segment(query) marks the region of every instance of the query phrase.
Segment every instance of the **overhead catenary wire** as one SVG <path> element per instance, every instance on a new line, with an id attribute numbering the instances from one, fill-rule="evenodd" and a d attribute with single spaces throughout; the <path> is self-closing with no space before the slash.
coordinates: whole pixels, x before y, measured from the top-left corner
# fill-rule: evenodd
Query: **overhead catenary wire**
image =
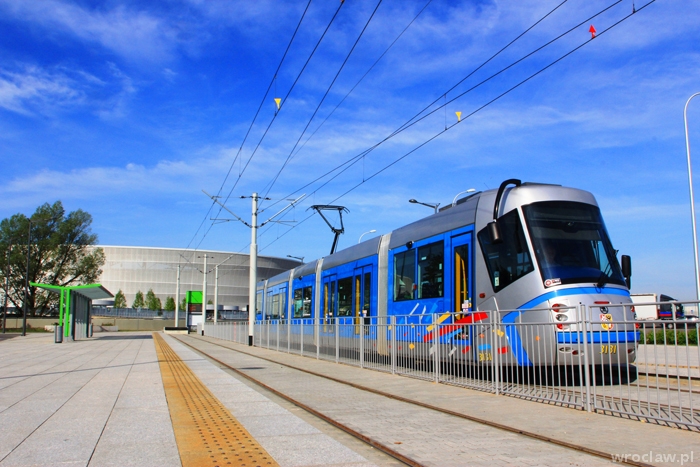
<path id="1" fill-rule="evenodd" d="M 217 196 L 220 195 L 236 162 L 239 158 L 246 141 L 252 129 L 267 98 L 271 88 L 276 81 L 277 76 L 296 36 L 311 4 L 312 0 L 309 0 L 282 57 L 264 94 L 257 110 L 250 124 L 236 155 L 233 160 L 221 185 L 217 192 Z M 185 249 L 189 248 L 208 218 L 215 204 L 213 201 L 195 233 Z M 222 211 L 219 208 L 219 213 Z M 200 242 L 198 246 L 202 243 Z"/>
<path id="2" fill-rule="evenodd" d="M 269 131 L 279 112 L 276 112 L 267 127 L 247 161 L 244 167 L 239 171 L 239 175 L 225 199 L 224 204 L 229 200 L 231 195 L 253 158 L 265 137 Z M 343 3 L 341 2 L 319 40 L 311 53 L 307 59 L 302 69 L 297 76 L 291 87 L 282 101 L 282 105 L 289 96 L 300 78 L 331 25 L 337 16 Z M 311 0 L 309 0 L 306 8 L 289 43 L 281 61 L 275 73 L 256 113 L 256 118 L 266 99 L 272 84 L 276 83 L 277 75 L 306 14 L 311 3 Z M 236 156 L 233 161 L 223 182 L 216 195 L 220 196 L 226 181 L 241 152 L 243 147 L 243 142 Z M 188 248 L 206 221 L 213 208 L 215 203 L 213 201 L 210 207 L 195 235 L 188 245 Z M 214 224 L 212 223 L 203 235 L 198 244 L 195 250 L 199 247 L 206 237 Z M 246 134 L 244 141 L 245 143 L 255 121 L 254 119 Z M 221 213 L 221 207 L 217 213 Z"/>
<path id="3" fill-rule="evenodd" d="M 329 22 L 321 36 L 318 40 L 299 73 L 297 75 L 292 85 L 285 96 L 281 101 L 280 108 L 283 107 L 314 55 L 321 43 L 325 37 L 334 21 L 337 17 L 344 3 L 341 1 L 333 16 Z M 239 176 L 226 197 L 223 204 L 225 204 L 230 198 L 239 181 L 257 152 L 266 136 L 271 128 L 279 113 L 280 112 L 276 112 L 255 147 L 248 159 Z"/>
<path id="4" fill-rule="evenodd" d="M 416 118 L 437 101 L 441 99 L 442 95 L 385 138 L 374 145 L 313 180 L 294 192 L 290 196 L 306 188 L 336 171 L 338 172 L 315 189 L 311 194 L 314 194 L 340 176 L 360 160 L 364 160 L 365 156 L 385 142 L 416 124 L 449 104 L 482 85 L 531 56 L 577 29 L 621 2 L 623 0 L 619 0 L 580 22 L 566 31 L 507 66 L 483 80 L 449 101 L 445 100 L 443 105 L 417 119 Z M 491 60 L 501 53 L 534 27 L 568 1 L 564 0 L 503 47 L 447 91 L 451 91 Z M 263 237 L 268 230 L 263 230 L 259 236 Z M 363 182 L 369 180 L 363 175 Z M 274 206 L 277 202 L 271 204 L 268 208 Z M 298 224 L 304 223 L 305 219 Z M 445 130 L 449 129 L 445 125 Z"/>
<path id="5" fill-rule="evenodd" d="M 269 194 L 282 172 L 289 162 L 295 150 L 301 141 L 306 132 L 331 90 L 361 39 L 380 6 L 383 0 L 379 0 L 376 6 L 369 17 L 357 38 L 353 44 L 332 80 L 301 133 L 283 164 L 269 185 L 263 196 L 263 200 Z"/>
<path id="6" fill-rule="evenodd" d="M 606 33 L 655 2 L 657 0 L 650 0 L 646 4 L 600 31 L 595 36 L 590 38 L 546 65 L 501 93 L 465 116 L 459 121 L 438 132 L 434 135 L 374 173 L 370 176 L 350 188 L 329 202 L 329 204 L 334 203 L 359 187 L 404 159 L 443 134 L 460 124 L 464 122 L 469 118 L 545 71 L 591 42 Z M 313 214 L 308 216 L 279 236 L 273 241 L 261 248 L 262 251 L 270 246 L 296 228 L 311 218 Z"/>
<path id="7" fill-rule="evenodd" d="M 346 169 L 353 165 L 354 162 L 364 157 L 382 144 L 429 115 L 429 114 L 418 120 L 416 119 L 439 100 L 445 97 L 445 104 L 437 109 L 447 106 L 446 95 L 452 91 L 475 73 L 511 46 L 544 20 L 565 4 L 569 0 L 564 0 L 536 21 L 499 50 L 492 55 L 450 88 L 444 92 L 436 99 L 424 107 L 386 137 L 374 145 L 364 150 L 352 158 L 327 172 L 305 185 L 286 196 L 291 196 L 306 188 L 329 175 L 335 171 L 341 169 L 348 164 L 350 164 Z M 537 49 L 501 71 L 501 72 L 525 59 L 563 36 L 561 35 L 538 49 Z M 570 32 L 579 26 L 612 7 L 612 5 L 566 32 Z M 380 60 L 388 50 L 398 39 L 408 27 L 404 30 L 384 52 L 380 57 Z M 494 78 L 499 74 L 495 74 L 483 81 L 480 85 Z M 420 14 L 430 3 L 429 1 L 419 13 Z M 370 71 L 377 63 L 379 59 L 370 67 Z M 273 206 L 277 203 L 272 203 L 268 208 Z M 418 16 L 417 14 L 409 27 Z M 618 0 L 618 3 L 623 0 Z"/>
<path id="8" fill-rule="evenodd" d="M 370 148 L 369 148 L 358 155 L 354 158 L 344 163 L 313 181 L 301 188 L 292 193 L 294 194 L 297 193 L 305 187 L 307 187 L 319 180 L 323 178 L 336 170 L 338 170 L 344 166 L 348 166 L 344 169 L 346 170 L 353 165 L 354 165 L 354 161 L 355 162 L 371 152 L 377 147 L 392 137 L 395 136 L 404 130 L 411 126 L 411 122 L 428 108 L 434 104 L 434 102 L 432 102 L 401 126 L 386 138 Z M 448 92 L 452 91 L 455 88 L 465 80 L 467 79 L 484 66 L 509 47 L 524 35 L 553 13 L 555 11 L 569 0 L 564 0 L 547 13 L 528 28 L 507 44 L 478 67 L 471 72 L 464 78 L 447 91 Z M 377 60 L 363 76 L 358 82 L 352 89 L 354 89 L 359 83 L 369 72 L 386 53 L 406 30 L 415 20 L 427 7 L 431 2 L 433 0 L 429 0 L 409 24 L 399 35 Z M 293 153 L 294 149 L 293 149 L 282 168 L 278 174 L 275 178 L 275 181 L 279 175 L 284 167 L 288 162 Z M 207 231 L 199 243 L 200 245 L 204 239 L 211 228 L 212 228 L 213 224 L 212 224 Z M 336 178 L 340 174 L 338 174 L 327 182 L 322 185 L 318 188 L 321 188 L 331 181 Z M 254 154 L 253 153 L 246 164 L 246 168 L 251 160 Z M 226 199 L 228 200 L 232 192 L 235 187 L 235 184 Z M 372 17 L 371 16 L 362 32 L 364 32 Z M 373 12 L 374 13 L 381 3 L 381 0 Z M 320 40 L 319 41 L 314 49 L 314 52 L 319 45 Z M 326 30 L 327 31 L 335 16 L 334 16 Z M 271 204 L 268 208 L 274 206 L 277 202 Z M 319 105 L 313 115 L 315 115 L 319 108 L 320 104 Z M 325 95 L 324 94 L 324 99 L 330 89 L 330 86 L 329 88 Z M 259 146 L 262 139 L 261 140 L 256 147 L 256 151 Z M 309 125 L 308 124 L 304 130 L 305 132 Z M 295 147 L 298 145 L 299 141 L 296 142 Z M 336 12 L 336 16 L 338 12 L 340 7 L 340 6 Z M 358 42 L 362 35 L 362 34 L 358 38 Z M 345 61 L 349 58 L 349 53 L 347 57 Z M 311 57 L 311 56 L 307 60 L 307 64 Z M 267 191 L 268 194 L 272 187 Z M 301 74 L 297 77 L 297 81 Z M 261 212 L 265 210 L 262 208 Z M 343 100 L 348 96 L 346 95 Z M 417 120 L 415 123 L 421 120 Z M 324 37 L 322 35 L 321 39 Z M 290 94 L 288 92 L 287 96 Z M 310 119 L 309 123 L 312 121 Z M 270 125 L 273 123 L 271 121 Z M 266 130 L 265 134 L 268 132 Z M 340 172 L 341 174 L 344 170 Z M 350 54 L 353 51 L 351 50 Z M 357 40 L 355 44 L 357 44 Z M 305 65 L 304 67 L 306 67 L 306 63 Z M 324 33 L 325 36 L 325 30 Z M 296 85 L 296 79 L 295 82 Z M 623 0 L 618 0 L 621 1 Z M 313 51 L 312 53 L 313 56 Z M 341 69 L 342 71 L 342 66 Z M 336 77 L 337 79 L 337 74 Z M 290 91 L 291 93 L 291 88 Z M 286 96 L 285 99 L 286 101 Z M 326 119 L 327 120 L 328 116 Z M 273 120 L 274 122 L 274 117 Z M 269 130 L 269 125 L 268 128 Z M 303 137 L 303 132 L 302 135 Z M 263 137 L 264 139 L 264 134 Z"/>
<path id="9" fill-rule="evenodd" d="M 568 30 L 512 63 L 476 84 L 427 113 L 405 125 L 401 128 L 366 150 L 340 165 L 345 166 L 338 173 L 325 182 L 312 193 L 314 193 L 328 184 L 350 168 L 360 160 L 364 159 L 365 156 L 390 139 L 408 129 L 437 112 L 444 107 L 480 87 L 509 69 L 574 31 L 580 27 L 623 1 L 624 0 L 617 0 L 617 1 L 588 18 L 582 21 Z M 461 120 L 468 118 L 471 114 L 464 117 L 460 117 Z"/>
<path id="10" fill-rule="evenodd" d="M 374 145 L 332 169 L 288 195 L 288 197 L 308 187 L 339 169 L 339 172 L 321 185 L 310 194 L 314 194 L 339 176 L 375 149 L 380 145 L 392 138 L 416 123 L 430 115 L 426 115 L 420 119 L 410 123 L 432 106 L 436 102 L 444 97 L 446 102 L 442 106 L 447 107 L 446 95 L 484 66 L 508 48 L 566 3 L 569 0 L 564 0 L 536 21 L 490 57 L 469 73 L 442 95 L 422 109 L 388 136 Z M 623 0 L 618 0 L 617 2 L 583 21 L 559 36 L 527 55 L 516 62 L 501 70 L 502 72 L 530 56 L 587 22 L 606 11 L 616 4 Z M 408 25 L 402 32 L 383 53 L 380 57 L 384 55 L 388 50 L 398 39 L 408 27 Z M 409 27 L 428 5 L 433 0 L 430 0 L 409 24 Z M 485 79 L 480 85 L 498 76 L 499 72 Z M 267 207 L 271 208 L 280 201 L 276 201 Z M 262 238 L 267 232 L 267 230 L 263 230 L 260 235 Z M 374 67 L 380 59 L 378 59 L 370 68 Z M 469 90 L 470 91 L 479 86 L 478 85 Z M 439 107 L 433 111 L 438 110 L 443 107 Z M 363 181 L 366 180 L 363 173 Z M 447 122 L 444 127 L 447 129 Z M 369 72 L 369 69 L 363 77 Z"/>
<path id="11" fill-rule="evenodd" d="M 376 66 L 396 43 L 432 2 L 434 0 L 428 0 L 427 2 L 389 45 L 353 86 L 336 105 L 314 131 L 298 149 L 292 158 L 297 155 L 314 136 L 335 112 L 339 108 L 358 86 Z"/>
<path id="12" fill-rule="evenodd" d="M 586 24 L 593 19 L 602 14 L 624 0 L 617 0 L 617 1 L 584 20 L 537 48 L 471 87 L 448 101 L 419 117 L 414 116 L 396 130 L 375 144 L 318 177 L 311 182 L 296 190 L 291 193 L 287 197 L 291 196 L 306 188 L 334 172 L 339 172 L 319 186 L 312 194 L 327 185 L 375 149 L 387 141 L 420 122 L 449 104 L 480 87 L 486 83 L 560 39 L 574 31 L 582 25 Z M 442 97 L 442 93 L 439 98 L 428 106 L 428 108 Z M 425 109 L 418 113 L 418 115 L 423 113 Z M 512 45 L 513 41 L 507 45 Z"/>
<path id="13" fill-rule="evenodd" d="M 250 124 L 236 155 L 233 160 L 223 181 L 216 195 L 220 195 L 236 162 L 239 158 L 243 148 L 252 129 L 259 115 L 261 110 L 267 99 L 270 91 L 274 84 L 276 89 L 277 78 L 283 63 L 299 30 L 309 8 L 311 4 L 312 0 L 309 0 L 291 38 L 281 59 L 265 92 L 257 110 Z"/>

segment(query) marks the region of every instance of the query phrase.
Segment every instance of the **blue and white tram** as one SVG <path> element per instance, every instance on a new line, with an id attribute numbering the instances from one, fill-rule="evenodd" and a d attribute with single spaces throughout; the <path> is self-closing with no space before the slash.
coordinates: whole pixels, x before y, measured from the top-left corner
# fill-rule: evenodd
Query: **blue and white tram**
<path id="1" fill-rule="evenodd" d="M 589 364 L 633 363 L 636 339 L 628 284 L 631 274 L 629 257 L 622 256 L 622 268 L 606 231 L 596 200 L 591 193 L 568 187 L 507 180 L 496 190 L 475 193 L 426 218 L 258 283 L 258 319 L 286 319 L 293 325 L 306 324 L 318 334 L 333 331 L 323 325 L 333 321 L 349 325 L 343 339 L 358 338 L 360 324 L 386 324 L 393 315 L 403 324 L 441 323 L 440 332 L 404 333 L 399 339 L 413 341 L 403 347 L 404 352 L 439 343 L 463 348 L 461 353 L 473 361 L 492 360 L 491 352 L 498 351 L 501 364 L 521 367 L 578 363 L 576 345 L 590 346 Z M 494 323 L 492 313 L 497 313 L 500 338 L 496 346 L 479 346 L 476 335 L 463 330 L 475 323 Z M 388 335 L 375 326 L 368 326 L 378 349 L 386 351 Z M 576 314 L 582 309 L 588 310 L 588 332 L 581 333 L 582 317 Z M 546 324 L 535 332 L 527 331 L 528 324 Z M 311 345 L 318 335 L 303 337 Z M 542 353 L 543 341 L 549 348 Z"/>

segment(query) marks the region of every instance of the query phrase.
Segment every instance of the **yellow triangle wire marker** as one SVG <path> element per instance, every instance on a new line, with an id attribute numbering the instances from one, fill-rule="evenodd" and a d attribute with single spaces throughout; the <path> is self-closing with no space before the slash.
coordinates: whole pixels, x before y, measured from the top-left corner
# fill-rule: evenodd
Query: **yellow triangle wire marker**
<path id="1" fill-rule="evenodd" d="M 281 98 L 274 98 L 275 103 L 276 103 L 277 108 L 278 112 L 280 110 Z"/>
<path id="2" fill-rule="evenodd" d="M 458 119 L 458 122 L 461 122 L 461 116 L 462 112 L 460 111 L 456 111 L 458 112 L 455 112 Z"/>

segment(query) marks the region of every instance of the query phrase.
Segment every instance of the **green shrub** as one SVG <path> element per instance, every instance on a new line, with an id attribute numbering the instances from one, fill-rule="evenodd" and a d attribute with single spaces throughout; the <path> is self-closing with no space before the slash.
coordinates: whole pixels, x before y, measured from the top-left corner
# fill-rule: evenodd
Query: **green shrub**
<path id="1" fill-rule="evenodd" d="M 688 345 L 698 346 L 698 333 L 696 329 L 692 329 L 687 332 L 683 330 L 656 330 L 652 332 L 640 332 L 638 344 L 657 345 L 679 345 L 683 346 Z"/>

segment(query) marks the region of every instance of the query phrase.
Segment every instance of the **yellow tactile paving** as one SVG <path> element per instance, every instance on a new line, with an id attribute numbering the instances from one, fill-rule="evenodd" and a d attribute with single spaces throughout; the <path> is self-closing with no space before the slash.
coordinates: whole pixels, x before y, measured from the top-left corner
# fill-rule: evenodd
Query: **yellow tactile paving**
<path id="1" fill-rule="evenodd" d="M 183 467 L 218 466 L 242 466 L 249 467 L 278 465 L 271 457 L 194 374 L 158 333 L 154 333 L 154 340 L 169 409 L 180 456 Z"/>

